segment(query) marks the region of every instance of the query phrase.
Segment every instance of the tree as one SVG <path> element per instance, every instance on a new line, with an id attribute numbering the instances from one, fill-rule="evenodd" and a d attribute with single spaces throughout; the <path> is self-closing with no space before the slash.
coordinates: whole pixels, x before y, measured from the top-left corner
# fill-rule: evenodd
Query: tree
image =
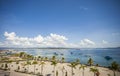
<path id="1" fill-rule="evenodd" d="M 15 66 L 17 70 L 17 67 L 19 63 L 19 61 L 16 61 L 16 66 Z"/>
<path id="2" fill-rule="evenodd" d="M 41 63 L 40 61 L 41 69 L 41 76 L 43 73 L 43 68 L 45 64 L 45 62 L 43 60 Z"/>
<path id="3" fill-rule="evenodd" d="M 7 63 L 5 63 L 5 69 L 9 68 L 8 67 Z"/>
<path id="4" fill-rule="evenodd" d="M 55 68 L 57 64 L 57 61 L 55 60 L 53 61 L 52 61 L 51 65 L 55 66 L 53 67 L 54 71 L 52 72 L 54 72 L 54 76 L 55 76 Z"/>
<path id="5" fill-rule="evenodd" d="M 25 52 L 21 52 L 19 53 L 19 57 L 20 57 L 24 58 L 26 54 Z"/>
<path id="6" fill-rule="evenodd" d="M 93 61 L 92 58 L 89 58 L 88 63 L 87 61 L 88 65 L 92 66 L 93 65 Z"/>
<path id="7" fill-rule="evenodd" d="M 62 63 L 64 63 L 65 59 L 66 58 L 62 57 L 61 62 Z M 65 69 L 63 65 L 62 72 L 62 76 L 64 75 L 64 69 Z"/>
<path id="8" fill-rule="evenodd" d="M 20 66 L 18 66 L 17 70 L 19 71 L 20 70 Z"/>
<path id="9" fill-rule="evenodd" d="M 33 61 L 33 63 L 32 63 L 34 66 L 34 75 L 35 73 L 36 64 L 38 64 L 38 62 L 37 61 Z"/>
<path id="10" fill-rule="evenodd" d="M 29 65 L 31 65 L 31 63 L 32 62 L 28 61 L 27 60 L 26 65 L 28 65 L 28 73 L 29 71 Z"/>
<path id="11" fill-rule="evenodd" d="M 38 56 L 38 60 L 42 59 L 41 58 L 41 56 Z"/>
<path id="12" fill-rule="evenodd" d="M 100 71 L 96 68 L 90 68 L 90 71 L 94 73 L 94 76 L 97 75 L 95 74 L 99 72 Z"/>
<path id="13" fill-rule="evenodd" d="M 73 70 L 74 69 L 76 69 L 76 64 L 77 66 L 76 62 L 71 62 L 70 65 L 67 65 L 71 67 L 71 76 L 73 76 L 74 75 Z"/>
<path id="14" fill-rule="evenodd" d="M 67 76 L 67 70 L 65 73 L 65 76 Z"/>
<path id="15" fill-rule="evenodd" d="M 48 57 L 45 57 L 45 61 L 48 61 Z"/>
<path id="16" fill-rule="evenodd" d="M 4 65 L 5 64 L 1 64 L 1 68 L 3 69 Z"/>
<path id="17" fill-rule="evenodd" d="M 83 70 L 82 75 L 83 76 L 84 76 L 84 71 L 87 66 L 86 65 L 82 65 L 78 68 Z"/>
<path id="18" fill-rule="evenodd" d="M 56 71 L 56 76 L 58 76 L 58 71 Z"/>
<path id="19" fill-rule="evenodd" d="M 63 57 L 62 56 L 61 63 L 64 63 L 65 62 L 65 58 Z"/>
<path id="20" fill-rule="evenodd" d="M 9 63 L 9 71 L 10 69 L 10 65 L 12 62 L 12 60 L 10 60 L 6 62 Z"/>
<path id="21" fill-rule="evenodd" d="M 80 64 L 80 60 L 78 59 L 76 59 L 76 65 Z"/>
<path id="22" fill-rule="evenodd" d="M 119 70 L 119 66 L 117 62 L 115 62 L 115 61 L 111 63 L 111 67 L 109 67 L 113 70 L 114 76 L 116 76 L 116 75 L 115 71 Z"/>
<path id="23" fill-rule="evenodd" d="M 52 56 L 52 61 L 56 61 L 56 56 Z"/>

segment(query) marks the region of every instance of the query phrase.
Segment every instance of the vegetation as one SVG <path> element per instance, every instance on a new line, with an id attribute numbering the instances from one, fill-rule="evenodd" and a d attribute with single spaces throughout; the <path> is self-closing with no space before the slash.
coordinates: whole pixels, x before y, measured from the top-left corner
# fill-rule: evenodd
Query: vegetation
<path id="1" fill-rule="evenodd" d="M 78 68 L 84 70 L 82 72 L 82 76 L 84 76 L 84 71 L 87 66 L 86 65 L 82 65 Z"/>
<path id="2" fill-rule="evenodd" d="M 77 62 L 71 62 L 70 65 L 67 65 L 71 67 L 71 76 L 75 75 L 74 74 L 73 69 L 76 69 L 77 64 L 75 63 Z"/>
<path id="3" fill-rule="evenodd" d="M 34 73 L 35 75 L 36 65 L 37 64 L 39 63 L 37 61 L 33 61 L 33 63 L 32 63 L 34 66 Z"/>
<path id="4" fill-rule="evenodd" d="M 64 63 L 65 62 L 65 58 L 63 56 L 61 59 L 61 63 Z M 62 70 L 62 76 L 64 75 L 64 69 L 65 69 L 63 65 Z"/>
<path id="5" fill-rule="evenodd" d="M 75 61 L 76 65 L 80 64 L 80 60 L 78 59 L 76 59 L 76 63 Z"/>
<path id="6" fill-rule="evenodd" d="M 28 73 L 29 71 L 29 65 L 31 65 L 31 63 L 32 62 L 28 61 L 27 60 L 26 65 L 28 65 Z"/>
<path id="7" fill-rule="evenodd" d="M 88 63 L 87 61 L 88 65 L 92 66 L 93 65 L 93 61 L 92 58 L 89 58 Z"/>
<path id="8" fill-rule="evenodd" d="M 36 69 L 36 63 L 37 65 L 39 60 L 40 64 L 40 69 L 41 67 L 39 74 L 37 75 L 42 76 L 43 76 L 44 67 L 45 63 L 45 61 L 48 61 L 49 60 L 48 57 L 40 57 L 42 56 L 35 57 L 32 55 L 26 54 L 25 52 L 21 52 L 17 54 L 15 54 L 15 55 L 21 58 L 26 61 L 23 65 L 23 66 L 27 65 L 27 70 L 26 67 L 23 67 L 24 71 L 30 72 L 29 71 L 29 65 L 33 64 L 34 68 L 34 72 L 33 72 L 35 75 L 35 71 L 39 69 Z M 86 65 L 82 65 L 82 63 L 80 66 L 80 61 L 81 60 L 77 59 L 73 62 L 71 62 L 68 66 L 70 67 L 71 73 L 70 71 L 71 75 L 72 76 L 74 76 L 74 70 L 77 69 L 75 68 L 79 66 L 79 70 L 82 70 L 82 76 L 84 76 L 84 72 L 86 67 L 87 67 Z M 58 58 L 57 60 L 56 56 L 52 56 L 51 60 L 49 61 L 51 61 L 51 65 L 53 65 L 53 76 L 58 76 L 59 74 L 59 72 L 56 68 L 58 62 Z M 4 60 L 5 63 L 3 64 L 1 64 L 1 68 L 4 69 L 9 69 L 10 67 L 10 63 L 14 61 L 10 60 L 11 59 L 7 57 L 3 57 L 2 60 Z M 114 76 L 116 76 L 116 71 L 118 71 L 120 69 L 118 63 L 114 61 L 114 62 L 111 63 L 110 69 L 114 71 L 113 72 Z M 60 62 L 62 66 L 62 75 L 60 76 L 67 76 L 68 74 L 68 69 L 67 71 L 62 63 L 66 62 L 65 61 L 65 59 L 63 56 L 60 60 L 59 58 L 59 62 Z M 99 76 L 100 74 L 100 73 L 97 67 L 100 65 L 98 64 L 96 64 L 95 67 L 90 67 L 90 72 L 93 72 L 94 76 Z M 94 63 L 93 59 L 91 58 L 89 58 L 87 64 L 90 66 L 92 66 Z M 19 66 L 17 66 L 17 63 L 18 65 L 20 61 L 18 60 L 15 62 L 16 64 L 16 71 L 19 71 L 21 67 Z M 110 76 L 110 74 L 107 75 Z M 33 61 L 32 63 L 30 62 Z M 13 64 L 12 66 L 14 66 Z"/>
<path id="9" fill-rule="evenodd" d="M 99 76 L 99 70 L 96 68 L 90 68 L 90 71 L 94 73 L 94 76 L 96 76 L 97 73 L 97 76 Z"/>
<path id="10" fill-rule="evenodd" d="M 111 63 L 110 69 L 112 69 L 114 74 L 114 76 L 116 76 L 116 75 L 115 71 L 119 70 L 119 66 L 117 62 L 115 62 L 115 61 Z"/>
<path id="11" fill-rule="evenodd" d="M 45 64 L 45 62 L 43 60 L 41 63 L 40 61 L 41 69 L 41 75 L 43 75 L 43 68 Z"/>
<path id="12" fill-rule="evenodd" d="M 54 71 L 52 72 L 54 72 L 54 76 L 55 76 L 55 68 L 57 64 L 57 61 L 55 59 L 53 62 L 53 59 L 51 65 L 55 66 L 53 67 Z"/>

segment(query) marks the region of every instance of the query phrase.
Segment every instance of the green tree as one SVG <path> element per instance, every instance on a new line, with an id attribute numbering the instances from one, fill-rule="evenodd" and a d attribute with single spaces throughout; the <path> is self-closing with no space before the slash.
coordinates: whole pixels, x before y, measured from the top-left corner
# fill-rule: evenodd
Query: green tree
<path id="1" fill-rule="evenodd" d="M 58 76 L 58 71 L 56 71 L 56 76 Z"/>
<path id="2" fill-rule="evenodd" d="M 119 66 L 117 62 L 115 62 L 115 61 L 111 63 L 111 67 L 109 67 L 113 70 L 114 76 L 116 76 L 116 75 L 115 71 L 119 70 Z"/>
<path id="3" fill-rule="evenodd" d="M 76 59 L 76 65 L 80 64 L 80 60 L 78 59 Z"/>
<path id="4" fill-rule="evenodd" d="M 33 61 L 33 63 L 32 63 L 34 66 L 34 73 L 35 75 L 36 65 L 37 64 L 39 63 L 37 61 Z"/>
<path id="5" fill-rule="evenodd" d="M 42 59 L 41 58 L 41 56 L 38 56 L 38 60 Z"/>
<path id="6" fill-rule="evenodd" d="M 45 61 L 48 61 L 48 57 L 45 57 Z"/>
<path id="7" fill-rule="evenodd" d="M 16 65 L 15 68 L 17 69 L 19 62 L 20 61 L 16 61 Z"/>
<path id="8" fill-rule="evenodd" d="M 20 70 L 20 66 L 18 66 L 17 70 L 19 71 Z"/>
<path id="9" fill-rule="evenodd" d="M 64 63 L 65 62 L 65 58 L 63 56 L 61 59 L 61 63 Z M 63 65 L 62 72 L 62 76 L 64 75 L 64 69 L 65 69 Z"/>
<path id="10" fill-rule="evenodd" d="M 8 67 L 7 63 L 5 63 L 5 69 L 9 68 Z"/>
<path id="11" fill-rule="evenodd" d="M 55 68 L 57 64 L 57 61 L 53 60 L 55 61 L 52 61 L 51 65 L 55 66 L 53 67 L 54 71 L 52 72 L 54 72 L 54 76 L 55 76 Z"/>
<path id="12" fill-rule="evenodd" d="M 29 71 L 29 65 L 31 65 L 31 63 L 32 62 L 28 61 L 27 60 L 26 65 L 28 65 L 28 73 Z"/>
<path id="13" fill-rule="evenodd" d="M 89 58 L 88 63 L 87 61 L 88 65 L 92 66 L 93 65 L 93 61 L 92 58 Z"/>
<path id="14" fill-rule="evenodd" d="M 76 69 L 77 64 L 75 63 L 77 62 L 71 62 L 70 65 L 67 65 L 71 67 L 71 76 L 75 75 L 74 74 L 73 69 Z"/>
<path id="15" fill-rule="evenodd" d="M 52 56 L 52 61 L 56 61 L 56 56 Z"/>
<path id="16" fill-rule="evenodd" d="M 6 63 L 9 63 L 8 67 L 9 65 L 9 71 L 10 69 L 10 64 L 14 61 L 10 60 Z"/>
<path id="17" fill-rule="evenodd" d="M 84 71 L 87 66 L 86 65 L 82 65 L 78 68 L 84 70 L 82 72 L 82 76 L 84 76 Z"/>
<path id="18" fill-rule="evenodd" d="M 43 74 L 43 70 L 45 63 L 43 60 L 41 63 L 40 61 L 41 69 L 41 76 Z"/>
<path id="19" fill-rule="evenodd" d="M 65 58 L 63 57 L 62 56 L 61 63 L 64 63 L 65 62 Z"/>
<path id="20" fill-rule="evenodd" d="M 94 76 L 97 75 L 95 74 L 99 72 L 100 71 L 96 68 L 90 68 L 90 71 L 94 73 Z"/>

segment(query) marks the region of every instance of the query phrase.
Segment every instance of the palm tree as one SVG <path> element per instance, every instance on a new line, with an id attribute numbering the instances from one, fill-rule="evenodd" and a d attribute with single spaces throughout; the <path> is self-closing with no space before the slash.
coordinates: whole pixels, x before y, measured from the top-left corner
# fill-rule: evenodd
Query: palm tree
<path id="1" fill-rule="evenodd" d="M 48 61 L 48 57 L 45 57 L 45 61 Z"/>
<path id="2" fill-rule="evenodd" d="M 17 69 L 19 62 L 20 61 L 16 61 L 16 67 L 15 65 L 16 69 Z"/>
<path id="3" fill-rule="evenodd" d="M 97 75 L 95 74 L 99 72 L 100 71 L 96 68 L 90 68 L 90 71 L 94 73 L 94 76 Z"/>
<path id="4" fill-rule="evenodd" d="M 20 69 L 20 66 L 18 66 L 17 71 L 21 70 Z"/>
<path id="5" fill-rule="evenodd" d="M 52 61 L 56 61 L 56 56 L 52 56 Z"/>
<path id="6" fill-rule="evenodd" d="M 80 64 L 80 60 L 78 59 L 76 59 L 76 65 Z"/>
<path id="7" fill-rule="evenodd" d="M 54 70 L 53 73 L 54 71 L 54 76 L 55 76 L 55 68 L 57 64 L 57 61 L 53 60 L 55 61 L 52 61 L 51 65 L 55 66 L 54 67 L 53 66 Z"/>
<path id="8" fill-rule="evenodd" d="M 86 65 L 82 65 L 78 68 L 83 70 L 82 75 L 83 76 L 84 76 L 84 71 L 87 66 Z"/>
<path id="9" fill-rule="evenodd" d="M 65 73 L 65 76 L 67 76 L 67 70 Z"/>
<path id="10" fill-rule="evenodd" d="M 62 76 L 64 76 L 64 71 L 65 69 L 63 65 L 62 70 Z"/>
<path id="11" fill-rule="evenodd" d="M 43 73 L 43 68 L 45 64 L 45 62 L 43 61 L 40 63 L 41 67 L 41 76 Z"/>
<path id="12" fill-rule="evenodd" d="M 29 71 L 29 65 L 31 65 L 31 62 L 29 61 L 27 61 L 26 65 L 28 65 L 28 73 Z"/>
<path id="13" fill-rule="evenodd" d="M 38 60 L 40 60 L 41 56 L 38 56 Z"/>
<path id="14" fill-rule="evenodd" d="M 7 70 L 8 66 L 6 62 L 5 65 L 5 70 Z"/>
<path id="15" fill-rule="evenodd" d="M 66 58 L 62 57 L 61 62 L 62 63 L 64 63 L 65 59 Z"/>
<path id="16" fill-rule="evenodd" d="M 10 69 L 10 63 L 12 63 L 12 60 L 10 60 L 8 61 L 9 65 L 9 71 Z"/>
<path id="17" fill-rule="evenodd" d="M 115 61 L 111 63 L 111 67 L 109 67 L 113 70 L 114 76 L 116 76 L 115 71 L 119 70 L 119 66 L 117 62 L 116 63 Z"/>
<path id="18" fill-rule="evenodd" d="M 92 66 L 93 65 L 93 61 L 92 58 L 89 58 L 88 63 L 87 61 L 88 65 Z"/>
<path id="19" fill-rule="evenodd" d="M 5 64 L 1 64 L 1 68 L 3 69 L 4 65 Z"/>
<path id="20" fill-rule="evenodd" d="M 76 69 L 76 64 L 77 66 L 76 62 L 71 62 L 70 65 L 67 65 L 71 67 L 71 76 L 73 76 L 74 75 L 73 70 L 74 69 Z"/>
<path id="21" fill-rule="evenodd" d="M 62 57 L 61 62 L 62 63 L 64 63 L 65 59 L 66 58 Z M 63 65 L 62 72 L 62 76 L 64 75 L 64 69 L 65 69 Z"/>
<path id="22" fill-rule="evenodd" d="M 58 71 L 56 71 L 56 76 L 58 76 Z"/>
<path id="23" fill-rule="evenodd" d="M 34 75 L 35 73 L 36 64 L 38 64 L 38 62 L 37 61 L 33 61 L 33 63 L 32 63 L 34 66 Z"/>

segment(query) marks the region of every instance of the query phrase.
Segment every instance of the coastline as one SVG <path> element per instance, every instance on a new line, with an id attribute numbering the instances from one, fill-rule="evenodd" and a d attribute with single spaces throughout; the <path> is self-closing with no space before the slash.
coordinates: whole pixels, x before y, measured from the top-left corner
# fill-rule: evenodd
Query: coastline
<path id="1" fill-rule="evenodd" d="M 43 68 L 42 69 L 44 69 L 42 75 L 44 76 L 48 76 L 46 75 L 50 74 L 50 76 L 54 76 L 54 73 L 55 75 L 57 71 L 58 75 L 59 76 L 65 76 L 65 75 L 67 71 L 67 76 L 72 76 L 71 74 L 72 71 L 71 70 L 72 68 L 68 65 L 72 64 L 64 61 L 63 62 L 59 61 L 54 55 L 51 59 L 46 59 L 46 60 L 41 57 L 35 57 L 33 56 L 33 59 L 29 58 L 26 58 L 26 56 L 30 56 L 29 57 L 33 55 L 26 54 L 28 53 L 20 52 L 16 52 L 18 53 L 14 53 L 9 56 L 8 55 L 9 59 L 7 60 L 0 60 L 3 61 L 3 62 L 0 63 L 0 67 L 3 67 L 0 69 L 7 70 L 3 72 L 10 72 L 10 76 L 32 76 L 30 75 L 35 76 L 39 76 L 39 74 L 41 74 L 41 65 L 42 67 L 41 63 L 44 62 Z M 111 75 L 109 76 L 114 76 L 113 71 L 108 68 L 101 66 L 94 66 L 96 65 L 89 66 L 84 64 L 80 64 L 80 63 L 76 65 L 74 69 L 73 67 L 73 74 L 74 74 L 73 76 L 82 76 L 82 74 L 83 70 L 78 68 L 82 65 L 85 65 L 86 66 L 84 72 L 84 76 L 92 76 L 95 74 L 89 70 L 92 68 L 94 68 L 99 70 L 100 74 L 99 76 L 108 76 L 109 73 Z M 54 70 L 54 65 L 51 65 L 53 60 L 55 60 L 57 62 L 55 68 L 55 73 Z M 116 76 L 120 76 L 120 72 L 118 71 L 116 71 Z M 16 57 L 18 57 L 18 61 L 17 59 L 15 60 Z M 26 62 L 28 62 L 29 60 L 30 64 Z M 19 65 L 19 70 L 18 68 Z M 6 55 L 5 57 L 7 57 Z M 7 67 L 6 65 L 7 63 Z M 29 66 L 29 70 L 28 68 Z M 19 53 L 21 54 L 18 54 Z"/>
<path id="2" fill-rule="evenodd" d="M 26 76 L 27 75 L 28 76 L 33 75 L 37 76 L 36 75 L 40 73 L 41 69 L 41 65 L 40 64 L 36 64 L 35 67 L 36 66 L 35 70 L 36 68 L 35 74 L 32 73 L 34 73 L 34 65 L 26 65 L 24 66 L 23 67 L 22 62 L 23 64 L 27 61 L 20 61 L 19 64 L 15 64 L 17 63 L 15 62 L 10 63 L 11 67 L 9 71 L 7 72 L 10 72 L 10 76 L 15 76 L 13 75 L 17 74 L 17 76 Z M 63 65 L 65 69 L 64 70 L 64 74 L 67 70 L 68 74 L 68 76 L 71 76 L 71 68 L 67 65 L 70 65 L 70 63 L 57 63 L 56 68 L 55 66 L 56 72 L 57 70 L 59 74 L 58 75 L 58 76 L 62 76 L 62 71 Z M 53 69 L 54 71 L 52 64 L 51 66 L 51 62 L 45 61 L 44 69 L 43 72 L 43 76 L 46 76 L 47 74 L 51 74 L 51 76 L 53 76 Z M 113 76 L 113 74 L 112 70 L 111 70 L 107 68 L 101 67 L 97 67 L 97 70 L 98 68 L 100 72 L 100 76 L 107 76 L 109 74 L 112 76 Z M 80 65 L 76 66 L 76 69 L 74 69 L 74 76 L 82 76 L 82 72 L 83 70 L 78 67 Z M 94 67 L 96 66 L 87 66 L 84 71 L 85 76 L 93 76 L 93 75 L 92 71 L 91 73 L 89 69 Z M 14 71 L 16 70 L 16 66 L 20 66 L 20 70 L 18 71 Z M 120 76 L 120 72 L 116 71 L 116 76 Z M 26 70 L 28 67 L 29 66 L 29 72 L 25 72 L 25 68 Z M 40 60 L 39 62 L 41 62 Z M 63 75 L 65 76 L 65 74 Z"/>

